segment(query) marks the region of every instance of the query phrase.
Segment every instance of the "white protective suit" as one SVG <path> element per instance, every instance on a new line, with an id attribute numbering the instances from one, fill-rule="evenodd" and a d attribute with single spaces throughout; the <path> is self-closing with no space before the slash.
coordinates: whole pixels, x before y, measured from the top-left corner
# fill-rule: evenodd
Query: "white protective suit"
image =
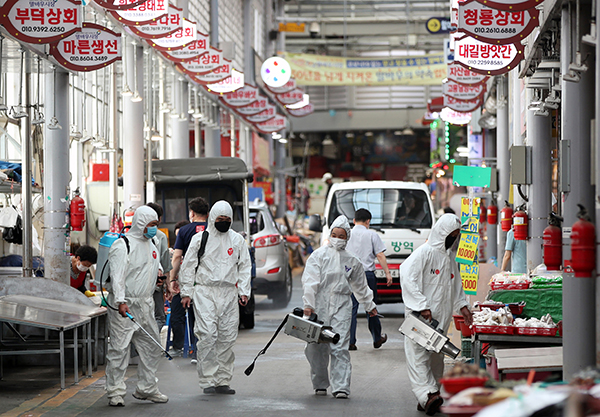
<path id="1" fill-rule="evenodd" d="M 372 311 L 376 306 L 373 300 L 373 294 L 368 285 L 361 261 L 345 250 L 337 250 L 328 245 L 318 249 L 308 258 L 302 278 L 304 294 L 303 298 L 304 308 L 313 308 L 319 320 L 332 327 L 333 331 L 340 334 L 340 341 L 336 344 L 306 344 L 305 353 L 311 367 L 311 377 L 314 390 L 326 389 L 331 385 L 332 393 L 343 392 L 350 395 L 351 365 L 349 351 L 350 330 L 352 311 L 351 296 L 353 292 L 358 301 L 364 305 L 366 311 Z M 347 238 L 350 239 L 350 226 L 346 216 L 339 216 L 331 226 L 331 231 L 335 228 L 342 228 L 346 230 Z M 331 369 L 329 378 L 327 368 L 331 354 Z"/>
<path id="2" fill-rule="evenodd" d="M 455 260 L 456 252 L 455 245 L 447 251 L 445 247 L 445 240 L 447 236 L 461 226 L 460 222 L 457 216 L 453 214 L 444 214 L 434 225 L 427 242 L 412 253 L 406 261 L 400 266 L 400 275 L 403 299 L 407 310 L 405 314 L 416 311 L 430 310 L 433 319 L 439 321 L 439 327 L 446 333 L 451 322 L 453 310 L 459 312 L 461 308 L 468 305 L 463 289 L 458 265 Z M 428 400 L 428 393 L 433 393 L 439 391 L 439 380 L 442 376 L 444 366 L 442 353 L 436 354 L 426 350 L 409 339 L 405 337 L 405 348 L 409 378 L 412 386 L 412 390 L 423 408 Z"/>
<path id="3" fill-rule="evenodd" d="M 157 326 L 154 316 L 154 304 L 153 297 L 159 269 L 159 253 L 153 242 L 142 235 L 147 224 L 158 219 L 155 211 L 149 207 L 143 206 L 136 209 L 131 228 L 126 235 L 130 250 L 128 254 L 125 240 L 121 238 L 115 241 L 109 250 L 109 258 L 112 292 L 108 298 L 109 304 L 115 307 L 120 303 L 126 303 L 136 321 L 156 339 L 160 340 Z M 144 394 L 151 395 L 159 392 L 155 376 L 161 355 L 160 349 L 128 318 L 124 318 L 116 311 L 108 308 L 108 320 L 110 339 L 107 352 L 106 389 L 109 399 L 118 396 L 122 397 L 127 393 L 124 378 L 128 363 L 130 342 L 134 345 L 139 354 L 138 379 L 137 392 Z"/>
<path id="4" fill-rule="evenodd" d="M 226 216 L 233 219 L 233 210 L 227 201 L 219 201 L 214 204 L 209 214 L 207 229 L 209 235 L 204 253 L 197 271 L 195 272 L 198 261 L 198 252 L 204 232 L 200 232 L 194 235 L 184 258 L 180 272 L 181 297 L 188 297 L 192 299 L 196 318 L 194 332 L 198 339 L 197 348 L 197 368 L 199 376 L 199 384 L 201 388 L 227 386 L 232 378 L 234 367 L 234 355 L 233 348 L 238 334 L 239 318 L 238 295 L 251 297 L 251 259 L 246 241 L 240 234 L 230 229 L 225 234 L 215 229 L 215 220 L 220 216 Z"/>

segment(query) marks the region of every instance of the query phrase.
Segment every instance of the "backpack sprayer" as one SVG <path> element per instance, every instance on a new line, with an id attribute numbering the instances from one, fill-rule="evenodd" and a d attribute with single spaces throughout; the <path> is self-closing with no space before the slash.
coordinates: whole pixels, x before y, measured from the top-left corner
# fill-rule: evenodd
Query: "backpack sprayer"
<path id="1" fill-rule="evenodd" d="M 313 312 L 309 318 L 303 318 L 303 309 L 298 307 L 293 310 L 292 314 L 288 314 L 283 320 L 268 343 L 257 355 L 249 367 L 244 372 L 248 377 L 252 373 L 257 359 L 265 353 L 279 333 L 283 329 L 286 334 L 310 343 L 330 343 L 337 344 L 340 338 L 339 334 L 334 332 L 331 326 L 324 326 L 322 321 L 318 321 L 317 315 Z"/>
<path id="2" fill-rule="evenodd" d="M 437 353 L 441 352 L 454 359 L 458 356 L 460 350 L 450 342 L 448 337 L 443 334 L 441 329 L 438 329 L 439 322 L 433 319 L 431 324 L 424 320 L 418 312 L 411 312 L 411 314 L 406 315 L 405 319 L 400 328 L 401 333 L 425 349 Z"/>
<path id="3" fill-rule="evenodd" d="M 122 233 L 106 232 L 99 242 L 99 246 L 97 263 L 100 274 L 96 274 L 95 281 L 99 286 L 102 298 L 108 308 L 118 312 L 118 308 L 110 305 L 104 294 L 103 282 L 108 291 L 110 288 L 110 268 L 108 258 L 110 248 L 115 241 L 120 238 L 124 239 L 127 250 L 127 254 L 129 254 L 130 250 L 129 242 L 126 236 Z M 169 360 L 173 359 L 172 357 L 152 335 L 137 322 L 131 313 L 125 312 L 126 316 L 141 330 L 160 348 Z"/>

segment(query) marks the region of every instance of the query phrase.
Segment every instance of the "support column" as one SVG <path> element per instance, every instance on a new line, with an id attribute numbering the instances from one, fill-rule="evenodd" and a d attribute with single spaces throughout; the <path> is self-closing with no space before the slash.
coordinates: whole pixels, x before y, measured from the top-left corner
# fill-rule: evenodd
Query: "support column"
<path id="1" fill-rule="evenodd" d="M 202 157 L 202 139 L 201 130 L 202 132 L 201 126 L 200 119 L 198 118 L 194 118 L 194 152 L 195 158 L 199 158 Z"/>
<path id="2" fill-rule="evenodd" d="M 502 75 L 497 78 L 497 111 L 496 116 L 497 120 L 496 137 L 496 141 L 497 167 L 499 175 L 498 183 L 499 189 L 497 200 L 499 209 L 504 206 L 504 201 L 509 199 L 510 175 L 509 146 L 509 131 L 508 108 L 507 98 L 508 96 L 507 80 Z M 497 258 L 500 265 L 504 252 L 507 232 L 503 232 L 500 227 L 497 230 Z"/>
<path id="3" fill-rule="evenodd" d="M 144 183 L 145 176 L 144 169 L 144 144 L 143 115 L 144 107 L 143 102 L 132 102 L 126 95 L 123 98 L 123 143 L 123 177 L 124 209 L 131 207 L 136 208 L 143 205 Z M 123 64 L 126 68 L 127 82 L 131 89 L 134 89 L 134 54 L 136 54 L 137 72 L 137 91 L 144 91 L 143 86 L 143 48 L 128 44 L 123 46 L 127 48 L 126 58 Z"/>
<path id="4" fill-rule="evenodd" d="M 487 258 L 496 257 L 497 263 L 500 268 L 501 264 L 501 258 L 497 258 L 498 252 L 498 243 L 497 238 L 499 226 L 498 223 L 494 225 L 487 223 L 487 235 L 486 254 Z M 484 158 L 496 158 L 496 132 L 491 130 L 484 130 L 485 140 L 485 151 Z M 486 205 L 491 205 L 493 201 L 488 200 Z"/>
<path id="5" fill-rule="evenodd" d="M 594 168 L 595 174 L 595 201 L 600 203 L 600 65 L 595 65 L 595 118 L 596 122 L 594 135 L 591 139 L 595 146 L 595 164 Z M 595 318 L 600 314 L 600 283 L 598 279 L 600 268 L 597 266 L 600 265 L 600 250 L 597 249 L 596 254 L 596 280 L 595 278 L 596 292 L 595 299 L 596 311 Z M 596 338 L 595 342 L 596 354 L 596 367 L 600 366 L 600 320 L 596 320 Z M 595 211 L 596 219 L 600 219 L 600 204 L 595 204 L 596 209 Z M 596 62 L 600 64 L 600 48 L 596 48 Z M 596 1 L 596 16 L 600 16 L 600 2 Z M 600 39 L 600 25 L 596 24 L 596 39 Z M 597 242 L 596 244 L 598 249 L 598 240 L 600 235 L 597 230 L 596 236 Z"/>
<path id="6" fill-rule="evenodd" d="M 182 77 L 178 77 L 176 84 L 174 86 L 174 106 L 179 116 L 178 118 L 171 118 L 172 136 L 171 135 L 169 158 L 172 159 L 189 158 L 189 117 L 187 105 L 188 90 L 189 88 L 187 83 Z"/>
<path id="7" fill-rule="evenodd" d="M 582 73 L 579 82 L 562 81 L 561 126 L 561 144 L 570 147 L 569 159 L 566 163 L 566 174 L 570 181 L 561 184 L 563 208 L 564 226 L 571 227 L 577 219 L 578 203 L 585 206 L 594 220 L 594 196 L 589 192 L 590 174 L 590 160 L 591 146 L 590 123 L 594 115 L 594 69 L 593 51 L 586 45 L 580 45 L 583 58 L 591 54 L 586 61 L 589 70 Z M 595 317 L 595 280 L 590 278 L 574 278 L 573 274 L 563 274 L 564 281 L 563 290 L 563 378 L 567 380 L 580 370 L 596 364 L 595 333 L 596 328 Z M 567 8 L 562 8 L 561 30 L 561 74 L 567 74 L 569 65 L 574 60 L 579 40 L 576 36 L 575 5 L 571 3 L 572 14 Z M 581 12 L 580 36 L 590 27 L 589 13 Z M 571 239 L 563 239 L 563 260 L 571 260 Z"/>
<path id="8" fill-rule="evenodd" d="M 209 106 L 213 106 L 210 110 L 214 116 L 212 117 L 213 125 L 205 129 L 205 157 L 218 157 L 222 155 L 221 150 L 220 113 L 217 105 L 215 108 L 213 101 L 209 101 Z M 210 42 L 212 47 L 219 48 L 219 0 L 210 0 Z"/>
<path id="9" fill-rule="evenodd" d="M 515 70 L 509 73 L 511 96 L 510 105 L 512 116 L 512 131 L 511 138 L 512 146 L 523 146 L 523 136 L 521 130 L 521 81 L 518 77 L 518 72 Z M 513 199 L 515 207 L 521 206 L 525 202 L 518 193 L 516 185 L 512 185 Z M 526 94 L 525 90 L 524 94 Z"/>
<path id="10" fill-rule="evenodd" d="M 70 259 L 68 255 L 68 229 L 65 228 L 68 202 L 63 202 L 69 194 L 69 168 L 67 162 L 69 155 L 69 102 L 68 98 L 69 80 L 68 73 L 57 70 L 55 75 L 52 71 L 45 75 L 45 111 L 47 118 L 55 116 L 63 129 L 48 129 L 49 123 L 45 123 L 44 160 L 44 176 L 45 180 L 44 189 L 44 241 L 45 277 L 60 282 L 70 285 Z M 30 151 L 24 151 L 24 161 L 30 160 L 31 155 Z M 27 140 L 26 150 L 30 147 L 30 141 Z M 26 187 L 29 181 L 24 178 L 24 183 Z M 25 136 L 29 140 L 29 133 Z"/>
<path id="11" fill-rule="evenodd" d="M 278 200 L 276 206 L 276 218 L 281 218 L 285 216 L 286 210 L 286 191 L 285 176 L 284 172 L 286 152 L 285 145 L 277 140 L 274 142 L 275 148 L 275 163 L 276 171 L 275 182 L 276 180 L 275 189 L 278 195 Z M 285 131 L 281 133 L 284 138 L 286 133 Z"/>
<path id="12" fill-rule="evenodd" d="M 119 128 L 118 111 L 118 98 L 117 79 L 118 75 L 116 65 L 111 65 L 111 79 L 110 122 L 111 126 L 110 139 L 110 149 L 112 150 L 109 154 L 109 199 L 110 209 L 109 213 L 111 226 L 113 226 L 113 219 L 119 214 L 118 201 L 118 167 L 117 154 L 116 150 L 119 146 L 118 135 Z"/>

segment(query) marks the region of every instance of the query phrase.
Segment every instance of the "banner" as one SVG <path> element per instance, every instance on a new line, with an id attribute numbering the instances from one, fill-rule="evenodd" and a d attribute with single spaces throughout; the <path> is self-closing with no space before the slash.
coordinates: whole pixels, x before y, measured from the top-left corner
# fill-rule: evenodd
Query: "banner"
<path id="1" fill-rule="evenodd" d="M 368 85 L 439 85 L 446 76 L 447 72 L 443 53 L 409 57 L 374 59 L 347 58 L 304 54 L 296 54 L 288 53 L 284 56 L 292 68 L 292 74 L 298 85 L 319 85 L 323 86 Z"/>

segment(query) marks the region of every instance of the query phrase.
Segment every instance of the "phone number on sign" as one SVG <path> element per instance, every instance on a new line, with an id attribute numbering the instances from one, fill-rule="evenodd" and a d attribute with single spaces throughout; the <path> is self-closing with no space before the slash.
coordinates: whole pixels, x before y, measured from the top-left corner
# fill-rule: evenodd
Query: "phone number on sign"
<path id="1" fill-rule="evenodd" d="M 501 66 L 505 64 L 505 62 L 501 60 L 481 59 L 471 59 L 466 61 L 468 65 L 479 66 Z"/>
<path id="2" fill-rule="evenodd" d="M 65 32 L 65 27 L 55 26 L 50 27 L 46 26 L 22 26 L 21 29 L 24 32 L 56 32 L 60 33 Z"/>
<path id="3" fill-rule="evenodd" d="M 483 28 L 481 27 L 477 27 L 473 29 L 473 32 L 478 33 L 516 33 L 518 29 L 514 28 L 493 28 L 487 27 Z"/>
<path id="4" fill-rule="evenodd" d="M 109 57 L 105 56 L 73 56 L 69 57 L 70 62 L 71 61 L 76 61 L 80 62 L 85 61 L 107 61 Z"/>

